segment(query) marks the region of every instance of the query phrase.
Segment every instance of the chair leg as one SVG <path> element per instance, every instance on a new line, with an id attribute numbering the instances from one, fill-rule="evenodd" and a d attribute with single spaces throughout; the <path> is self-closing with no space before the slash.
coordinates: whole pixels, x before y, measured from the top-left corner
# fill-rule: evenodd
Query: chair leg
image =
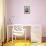
<path id="1" fill-rule="evenodd" d="M 2 42 L 1 45 L 2 46 L 5 44 Z"/>
<path id="2" fill-rule="evenodd" d="M 25 43 L 26 41 L 26 30 L 25 32 Z"/>
<path id="3" fill-rule="evenodd" d="M 12 44 L 13 42 L 13 32 L 12 34 Z"/>
<path id="4" fill-rule="evenodd" d="M 16 41 L 16 35 L 15 37 L 15 43 Z"/>

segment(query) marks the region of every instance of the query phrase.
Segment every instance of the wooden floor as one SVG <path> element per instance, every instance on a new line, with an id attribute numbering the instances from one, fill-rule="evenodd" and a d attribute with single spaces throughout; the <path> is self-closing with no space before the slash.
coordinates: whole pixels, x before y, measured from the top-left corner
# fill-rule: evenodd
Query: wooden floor
<path id="1" fill-rule="evenodd" d="M 46 43 L 31 43 L 30 41 L 18 40 L 14 41 L 16 40 L 12 41 L 14 42 L 11 41 L 7 43 L 6 43 L 2 46 L 46 46 Z"/>
<path id="2" fill-rule="evenodd" d="M 16 41 L 11 42 L 13 41 L 11 41 L 7 43 L 6 43 L 2 46 L 31 46 L 31 42 L 29 41 L 20 40 L 16 40 Z"/>
<path id="3" fill-rule="evenodd" d="M 46 42 L 46 37 L 42 37 L 42 42 Z"/>
<path id="4" fill-rule="evenodd" d="M 16 40 L 15 42 L 15 39 L 12 43 L 12 41 L 8 41 L 10 42 L 4 44 L 3 46 L 46 46 L 46 37 L 42 37 L 42 42 L 45 42 L 43 43 L 31 43 L 31 41 L 26 40 L 28 41 L 20 40 Z"/>

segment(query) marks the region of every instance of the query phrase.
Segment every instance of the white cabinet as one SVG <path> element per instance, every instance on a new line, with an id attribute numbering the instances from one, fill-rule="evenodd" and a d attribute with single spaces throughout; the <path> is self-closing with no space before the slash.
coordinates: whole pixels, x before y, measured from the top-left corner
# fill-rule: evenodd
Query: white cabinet
<path id="1" fill-rule="evenodd" d="M 39 25 L 32 25 L 31 30 L 31 41 L 34 42 L 41 42 L 42 34 L 41 26 Z"/>

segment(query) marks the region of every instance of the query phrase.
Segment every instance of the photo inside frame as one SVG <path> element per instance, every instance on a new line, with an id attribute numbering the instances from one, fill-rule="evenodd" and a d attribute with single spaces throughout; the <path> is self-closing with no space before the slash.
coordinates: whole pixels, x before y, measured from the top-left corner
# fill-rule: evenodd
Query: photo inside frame
<path id="1" fill-rule="evenodd" d="M 30 14 L 30 6 L 24 6 L 24 14 Z"/>

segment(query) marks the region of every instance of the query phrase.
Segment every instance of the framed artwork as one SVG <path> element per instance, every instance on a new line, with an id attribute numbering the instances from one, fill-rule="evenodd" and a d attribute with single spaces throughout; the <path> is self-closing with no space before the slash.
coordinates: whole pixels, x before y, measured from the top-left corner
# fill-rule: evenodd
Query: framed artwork
<path id="1" fill-rule="evenodd" d="M 30 14 L 30 6 L 24 6 L 24 14 Z"/>

